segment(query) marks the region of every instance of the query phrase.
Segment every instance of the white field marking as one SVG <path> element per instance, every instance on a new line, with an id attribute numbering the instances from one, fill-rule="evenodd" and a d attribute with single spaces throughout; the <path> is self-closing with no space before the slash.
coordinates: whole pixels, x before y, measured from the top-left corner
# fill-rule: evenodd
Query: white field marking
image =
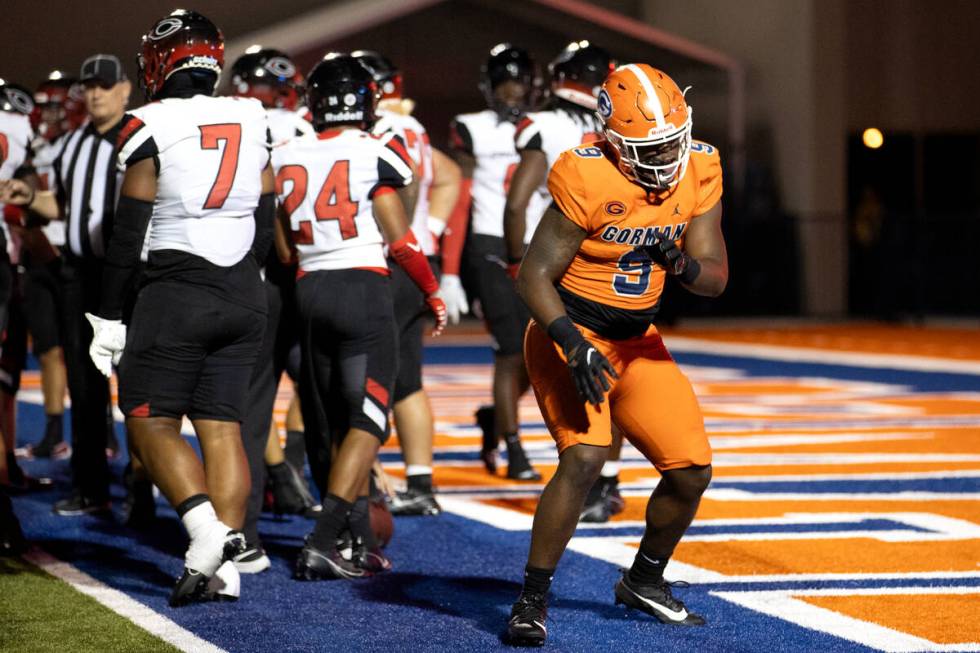
<path id="1" fill-rule="evenodd" d="M 781 516 L 707 519 L 695 519 L 692 523 L 692 527 L 759 526 L 788 526 L 814 524 L 849 523 L 859 523 L 871 520 L 885 520 L 902 523 L 934 532 L 951 535 L 953 539 L 961 539 L 961 536 L 980 537 L 980 524 L 936 514 L 923 512 L 849 512 L 845 513 L 786 513 Z M 645 526 L 645 522 L 638 520 L 620 520 L 604 523 L 579 524 L 577 529 L 594 529 L 637 528 Z"/>
<path id="2" fill-rule="evenodd" d="M 814 492 L 810 493 L 800 492 L 769 493 L 730 488 L 714 489 L 709 488 L 705 493 L 704 498 L 720 501 L 891 501 L 980 501 L 980 493 L 951 493 L 922 491 L 882 492 L 830 493 Z"/>
<path id="3" fill-rule="evenodd" d="M 869 353 L 770 345 L 756 345 L 719 342 L 679 336 L 663 337 L 668 349 L 675 352 L 707 353 L 716 355 L 804 363 L 815 363 L 870 368 L 877 368 L 980 375 L 980 362 L 923 356 Z"/>
<path id="4" fill-rule="evenodd" d="M 701 404 L 705 410 L 734 416 L 757 417 L 761 416 L 824 417 L 828 415 L 837 415 L 879 417 L 916 416 L 923 414 L 923 410 L 917 407 L 883 404 L 860 399 L 842 400 L 842 402 L 826 401 L 819 397 L 811 397 L 809 402 L 768 402 L 763 399 L 759 401 L 750 400 L 740 403 L 725 401 L 702 401 Z"/>
<path id="5" fill-rule="evenodd" d="M 59 560 L 44 551 L 34 548 L 22 557 L 51 575 L 63 581 L 81 593 L 91 597 L 106 607 L 153 635 L 188 653 L 226 653 L 224 650 L 186 630 L 174 622 L 125 594 L 91 577 L 68 563 Z"/>
<path id="6" fill-rule="evenodd" d="M 790 474 L 730 476 L 714 476 L 714 483 L 758 483 L 791 482 L 838 481 L 893 480 L 897 481 L 912 480 L 967 478 L 980 478 L 980 470 L 940 470 L 905 472 L 872 472 L 838 473 Z M 629 487 L 634 484 L 639 484 L 645 487 L 660 481 L 658 477 L 640 477 L 629 483 L 621 483 L 621 486 Z"/>
<path id="7" fill-rule="evenodd" d="M 803 596 L 873 594 L 878 595 L 923 593 L 966 594 L 977 593 L 978 588 L 942 588 L 920 587 L 916 588 L 878 588 L 874 590 L 845 590 L 825 594 L 826 590 L 795 591 L 791 590 L 738 592 L 716 591 L 710 594 L 746 608 L 781 619 L 808 629 L 826 633 L 876 650 L 891 653 L 908 653 L 924 651 L 980 651 L 980 644 L 974 643 L 941 644 L 807 603 L 794 597 Z"/>
<path id="8" fill-rule="evenodd" d="M 709 489 L 703 494 L 706 499 L 721 501 L 769 502 L 780 501 L 972 501 L 980 501 L 980 493 L 947 493 L 926 491 L 842 493 L 818 492 L 795 492 L 791 493 L 759 492 L 731 488 Z M 541 484 L 519 484 L 486 491 L 485 486 L 467 486 L 456 488 L 440 488 L 440 496 L 451 496 L 458 499 L 475 500 L 504 499 L 526 499 L 539 497 L 543 488 Z M 621 487 L 621 495 L 629 497 L 647 497 L 656 485 L 652 484 L 648 487 Z"/>
<path id="9" fill-rule="evenodd" d="M 533 520 L 532 516 L 516 511 L 475 501 L 462 500 L 458 498 L 446 496 L 440 494 L 439 503 L 445 511 L 504 530 L 511 531 L 530 531 Z"/>
<path id="10" fill-rule="evenodd" d="M 713 456 L 712 467 L 779 466 L 852 465 L 919 463 L 967 463 L 980 462 L 980 454 L 938 453 L 752 453 L 748 454 L 732 453 L 717 453 Z M 636 460 L 641 461 L 648 467 L 649 463 L 637 452 Z"/>

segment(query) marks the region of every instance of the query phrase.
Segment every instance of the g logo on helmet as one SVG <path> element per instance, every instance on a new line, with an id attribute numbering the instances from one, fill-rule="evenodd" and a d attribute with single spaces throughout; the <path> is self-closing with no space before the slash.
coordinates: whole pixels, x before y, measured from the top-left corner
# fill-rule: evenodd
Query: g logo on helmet
<path id="1" fill-rule="evenodd" d="M 174 33 L 183 27 L 183 23 L 181 19 L 176 17 L 167 17 L 158 22 L 148 37 L 153 40 L 160 40 Z"/>
<path id="2" fill-rule="evenodd" d="M 626 208 L 625 204 L 619 201 L 613 201 L 607 202 L 604 206 L 604 211 L 608 214 L 614 216 L 620 216 L 626 213 Z"/>
<path id="3" fill-rule="evenodd" d="M 599 92 L 597 103 L 597 110 L 600 117 L 604 120 L 610 118 L 613 112 L 613 107 L 611 99 L 605 89 L 604 89 Z"/>
<path id="4" fill-rule="evenodd" d="M 264 68 L 276 76 L 282 78 L 290 78 L 294 76 L 296 71 L 295 67 L 290 61 L 283 57 L 271 57 L 266 63 Z"/>

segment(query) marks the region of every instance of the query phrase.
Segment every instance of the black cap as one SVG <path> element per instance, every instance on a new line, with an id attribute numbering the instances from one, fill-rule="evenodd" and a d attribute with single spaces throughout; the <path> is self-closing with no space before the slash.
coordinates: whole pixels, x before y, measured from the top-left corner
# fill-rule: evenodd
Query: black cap
<path id="1" fill-rule="evenodd" d="M 114 85 L 126 79 L 126 77 L 119 59 L 115 56 L 110 54 L 95 54 L 85 60 L 81 67 L 80 78 L 80 83 L 85 83 L 89 81 L 97 80 L 109 85 Z"/>

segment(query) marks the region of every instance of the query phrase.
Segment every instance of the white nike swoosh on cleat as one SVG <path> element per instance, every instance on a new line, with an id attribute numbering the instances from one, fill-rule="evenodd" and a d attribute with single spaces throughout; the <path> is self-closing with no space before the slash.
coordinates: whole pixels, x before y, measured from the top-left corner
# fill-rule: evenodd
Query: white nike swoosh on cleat
<path id="1" fill-rule="evenodd" d="M 688 613 L 685 608 L 678 611 L 671 610 L 638 594 L 627 587 L 627 589 L 636 597 L 668 618 L 673 621 L 683 621 L 688 617 Z"/>
<path id="2" fill-rule="evenodd" d="M 547 633 L 547 629 L 546 627 L 543 623 L 536 621 L 531 622 L 533 623 L 539 627 L 546 633 Z"/>

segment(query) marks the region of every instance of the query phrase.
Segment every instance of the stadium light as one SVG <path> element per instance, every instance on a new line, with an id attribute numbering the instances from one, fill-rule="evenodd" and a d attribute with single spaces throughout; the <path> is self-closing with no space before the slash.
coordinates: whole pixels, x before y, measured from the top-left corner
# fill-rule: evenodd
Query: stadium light
<path id="1" fill-rule="evenodd" d="M 878 149 L 883 145 L 884 139 L 882 132 L 876 128 L 872 127 L 864 130 L 862 137 L 863 144 L 870 149 Z"/>

